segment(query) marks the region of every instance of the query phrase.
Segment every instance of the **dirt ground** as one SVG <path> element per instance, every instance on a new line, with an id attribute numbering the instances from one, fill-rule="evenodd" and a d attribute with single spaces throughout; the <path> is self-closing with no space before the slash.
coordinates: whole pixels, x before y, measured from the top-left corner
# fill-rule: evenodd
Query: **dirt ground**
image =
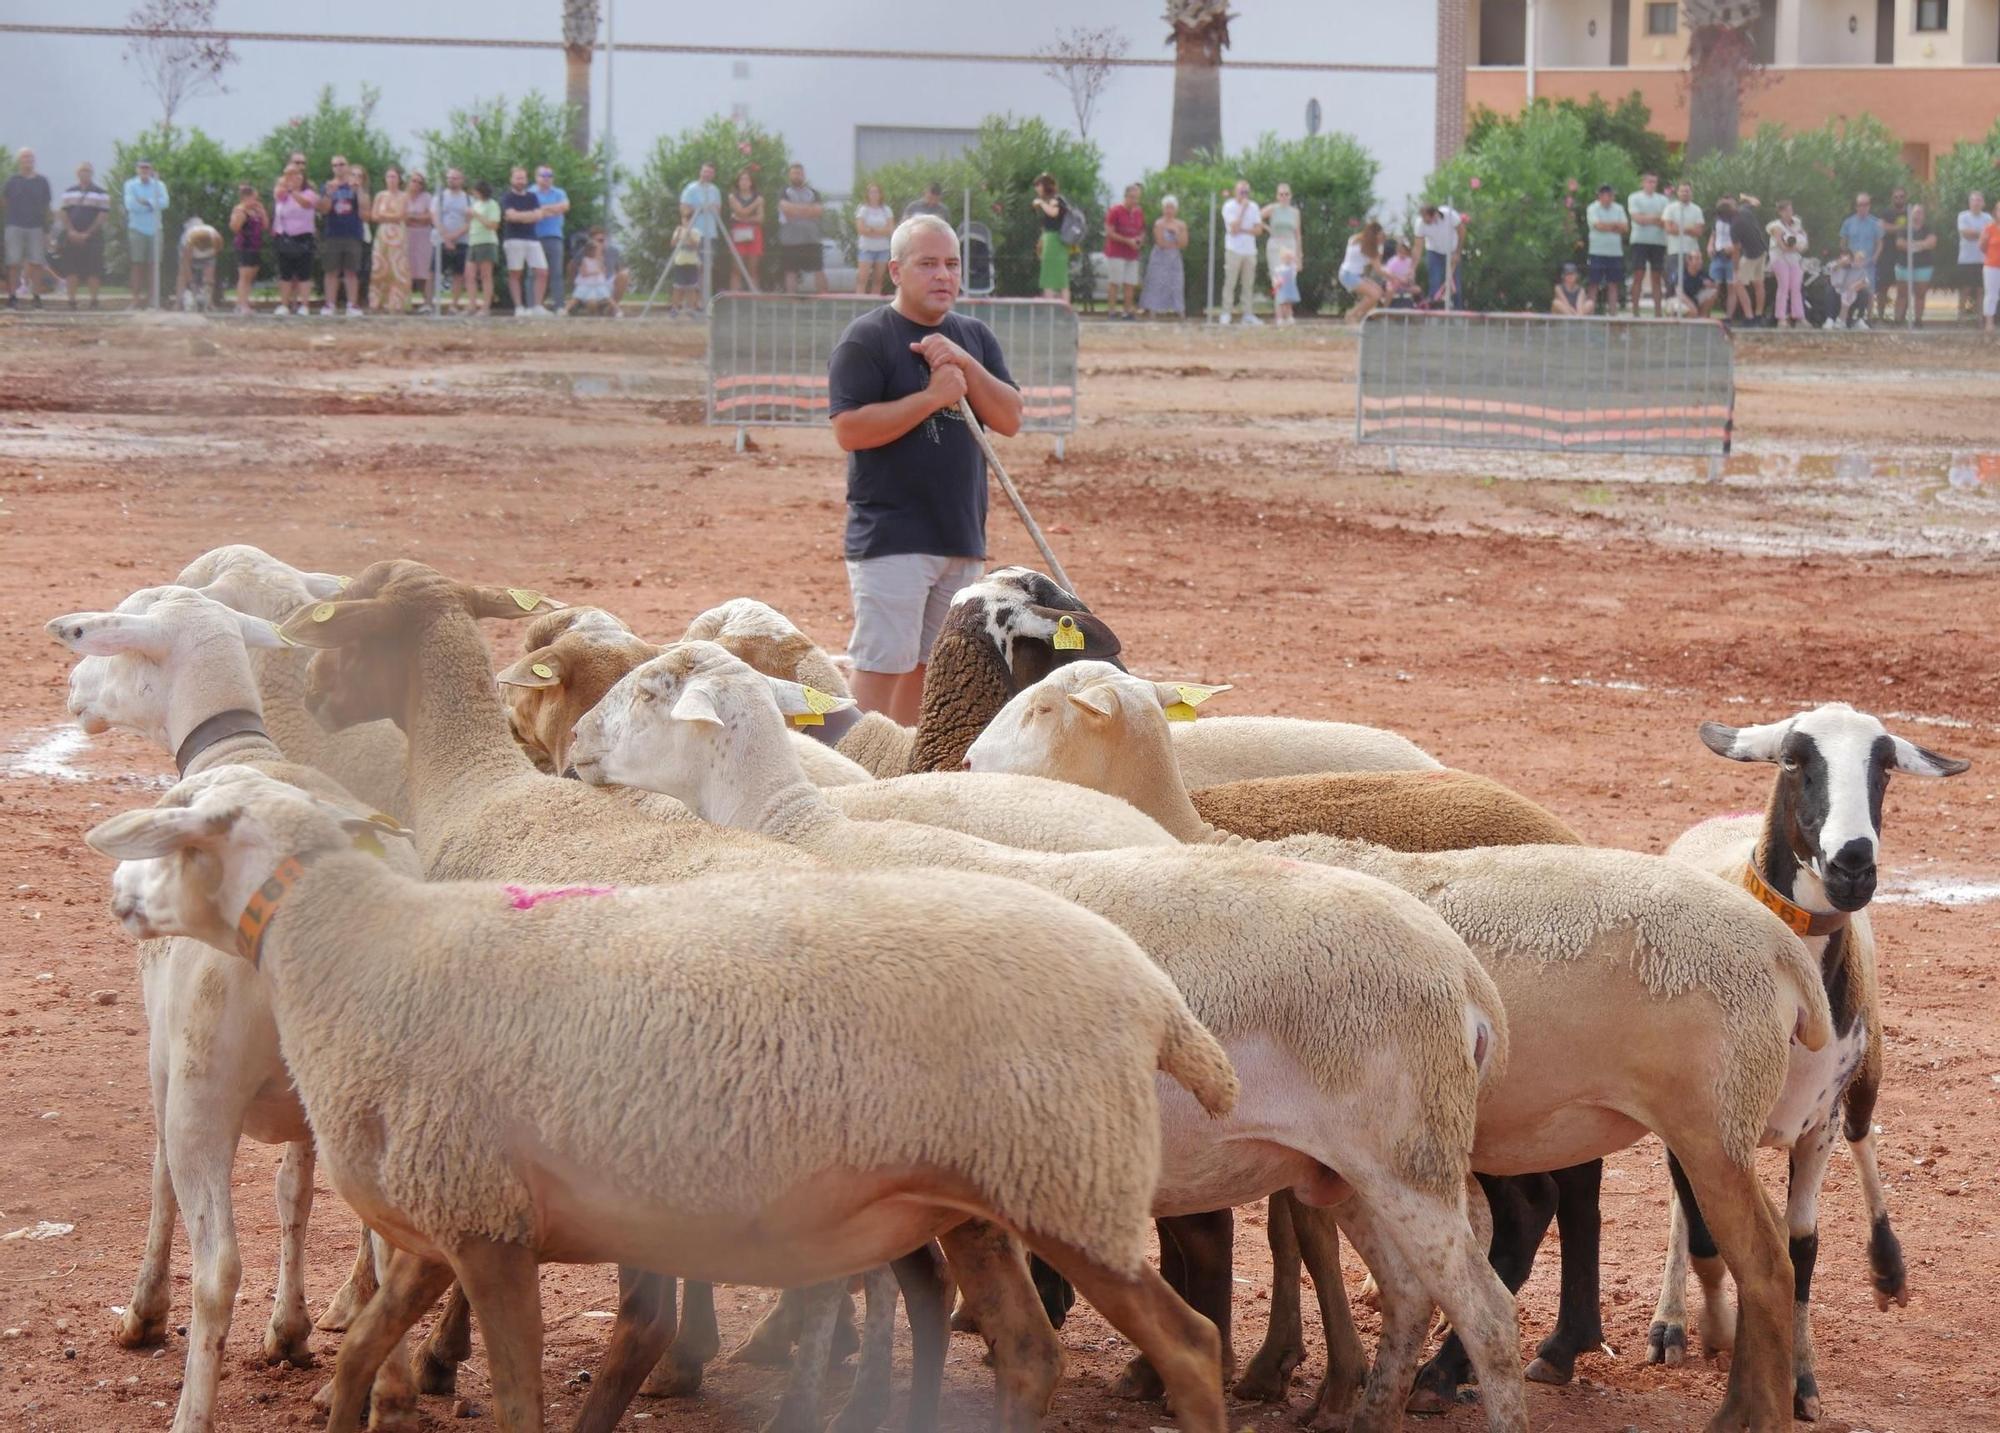
<path id="1" fill-rule="evenodd" d="M 1994 658 L 2000 474 L 1952 457 L 2000 450 L 2000 347 L 1971 336 L 1750 336 L 1739 343 L 1738 454 L 1718 483 L 1689 460 L 1549 460 L 1356 449 L 1352 441 L 1353 341 L 1333 328 L 1223 332 L 1085 325 L 1082 426 L 1059 463 L 1046 437 L 1014 440 L 1004 452 L 1084 596 L 1118 628 L 1135 670 L 1238 686 L 1221 707 L 1381 723 L 1544 801 L 1597 841 L 1655 852 L 1700 816 L 1761 805 L 1768 772 L 1720 763 L 1694 740 L 1698 720 L 1760 721 L 1836 697 L 1882 713 L 1910 737 L 1975 761 L 1956 782 L 1897 781 L 1886 803 L 1887 892 L 1878 903 L 1889 1073 L 1878 1113 L 1882 1167 L 1911 1268 L 1911 1306 L 1878 1314 L 1869 1295 L 1862 1204 L 1850 1160 L 1836 1155 L 1825 1194 L 1815 1312 L 1827 1428 L 1909 1433 L 2000 1427 L 1992 1290 L 1999 1277 L 2000 1000 L 1989 968 L 2000 892 L 2000 676 Z M 52 614 L 111 605 L 221 541 L 252 541 L 304 566 L 351 571 L 390 555 L 612 608 L 655 637 L 734 594 L 766 598 L 837 650 L 851 618 L 839 551 L 842 467 L 826 434 L 757 432 L 746 454 L 701 424 L 699 331 L 657 324 L 216 324 L 173 320 L 0 326 L 0 630 L 20 679 L 0 694 L 0 859 L 12 873 L 0 928 L 0 1426 L 26 1430 L 165 1429 L 185 1348 L 126 1353 L 109 1338 L 141 1253 L 152 1137 L 134 950 L 105 914 L 107 868 L 79 840 L 105 814 L 152 799 L 171 764 L 131 736 L 86 743 L 64 724 L 65 653 L 39 631 Z M 1651 1140 L 1612 1159 L 1604 1188 L 1607 1356 L 1585 1358 L 1576 1387 L 1530 1390 L 1535 1427 L 1593 1433 L 1701 1428 L 1722 1397 L 1721 1369 L 1642 1364 L 1666 1224 L 1662 1154 Z M 265 1369 L 257 1353 L 275 1273 L 274 1148 L 245 1144 L 235 1181 L 244 1278 L 219 1411 L 224 1428 L 304 1427 L 320 1372 Z M 602 1269 L 550 1269 L 544 1276 L 550 1421 L 566 1424 L 603 1342 L 614 1283 Z M 1128 1349 L 1083 1310 L 1063 1333 L 1070 1360 L 1052 1426 L 1143 1430 L 1170 1420 L 1106 1392 Z M 775 1406 L 778 1375 L 724 1364 L 694 1402 L 637 1404 L 626 1428 L 754 1429 Z M 1261 1213 L 1239 1219 L 1237 1348 L 1246 1359 L 1261 1336 L 1268 1296 Z M 315 1312 L 343 1278 L 358 1226 L 324 1185 L 309 1246 Z M 986 1427 L 991 1387 L 974 1340 L 956 1339 L 949 1373 L 948 1426 Z M 1523 1295 L 1524 1357 L 1554 1316 L 1554 1240 Z M 491 1427 L 482 1358 L 461 1379 L 478 1413 L 427 1403 L 427 1427 Z M 721 1290 L 725 1342 L 744 1334 L 770 1294 Z M 994 561 L 1030 561 L 1031 549 L 1002 505 L 992 520 Z M 1237 1426 L 1288 1427 L 1288 1409 L 1236 1405 Z M 1322 1365 L 1310 1311 L 1310 1357 L 1292 1392 L 1302 1408 Z M 174 1322 L 188 1318 L 186 1243 L 178 1239 Z M 1471 1404 L 1432 1426 L 1482 1428 Z"/>

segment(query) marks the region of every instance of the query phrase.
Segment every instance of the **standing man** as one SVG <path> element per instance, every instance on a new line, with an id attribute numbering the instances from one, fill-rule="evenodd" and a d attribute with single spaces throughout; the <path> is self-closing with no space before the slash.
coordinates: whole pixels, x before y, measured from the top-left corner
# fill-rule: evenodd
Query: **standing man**
<path id="1" fill-rule="evenodd" d="M 1463 309 L 1463 267 L 1455 260 L 1462 250 L 1466 224 L 1465 217 L 1448 204 L 1425 203 L 1421 208 L 1417 236 L 1423 252 L 1427 279 L 1426 293 L 1428 301 L 1437 302 L 1446 310 Z"/>
<path id="2" fill-rule="evenodd" d="M 1235 184 L 1232 196 L 1221 205 L 1221 214 L 1225 227 L 1225 263 L 1218 323 L 1230 324 L 1232 307 L 1240 307 L 1243 324 L 1260 327 L 1262 322 L 1254 313 L 1257 237 L 1264 229 L 1260 207 L 1254 203 L 1248 181 L 1240 178 Z"/>
<path id="3" fill-rule="evenodd" d="M 845 558 L 854 600 L 855 626 L 849 648 L 856 666 L 852 690 L 860 706 L 911 725 L 918 719 L 926 661 L 954 594 L 983 575 L 987 486 L 985 459 L 957 404 L 964 398 L 983 427 L 1008 437 L 1020 430 L 1023 404 L 993 332 L 983 322 L 951 312 L 960 288 L 960 243 L 951 225 L 931 215 L 904 220 L 892 235 L 889 274 L 895 291 L 892 302 L 851 322 L 829 363 L 829 403 L 835 439 L 848 456 Z M 810 728 L 837 741 L 838 728 Z"/>
<path id="4" fill-rule="evenodd" d="M 933 180 L 927 184 L 923 196 L 905 206 L 901 217 L 905 219 L 922 215 L 932 216 L 949 221 L 950 215 L 943 202 L 940 182 Z"/>
<path id="5" fill-rule="evenodd" d="M 362 312 L 358 297 L 365 244 L 363 228 L 363 207 L 365 196 L 344 155 L 334 155 L 331 160 L 333 175 L 318 200 L 318 211 L 327 215 L 321 252 L 324 291 L 321 317 L 334 316 L 337 290 L 344 288 L 347 317 L 360 317 Z"/>
<path id="6" fill-rule="evenodd" d="M 80 280 L 88 280 L 91 309 L 99 308 L 106 223 L 110 205 L 108 192 L 94 184 L 94 167 L 87 161 L 76 169 L 76 182 L 61 198 L 59 266 L 66 283 L 69 308 L 77 307 L 77 287 Z"/>
<path id="7" fill-rule="evenodd" d="M 1146 227 L 1141 186 L 1135 183 L 1126 186 L 1122 202 L 1108 210 L 1105 219 L 1104 255 L 1107 262 L 1108 308 L 1110 317 L 1136 321 L 1140 276 L 1139 272 L 1140 244 Z"/>
<path id="8" fill-rule="evenodd" d="M 803 165 L 794 162 L 788 169 L 788 182 L 779 202 L 780 220 L 778 234 L 782 270 L 786 292 L 797 292 L 804 274 L 814 275 L 816 292 L 827 293 L 827 283 L 823 267 L 820 224 L 823 206 L 817 191 L 807 184 Z"/>
<path id="9" fill-rule="evenodd" d="M 465 190 L 462 171 L 454 167 L 447 170 L 445 187 L 437 199 L 438 240 L 441 246 L 440 263 L 452 309 L 462 311 L 465 306 L 465 269 L 471 195 Z M 438 303 L 440 311 L 444 310 L 445 300 L 440 296 Z"/>
<path id="10" fill-rule="evenodd" d="M 1613 186 L 1602 182 L 1597 188 L 1595 201 L 1587 207 L 1585 216 L 1588 236 L 1588 281 L 1598 312 L 1615 316 L 1624 288 L 1624 239 L 1632 228 L 1625 207 L 1617 203 Z"/>
<path id="11" fill-rule="evenodd" d="M 54 286 L 54 277 L 46 265 L 47 226 L 53 205 L 49 180 L 37 173 L 33 150 L 24 148 L 17 153 L 17 173 L 9 177 L 4 187 L 4 250 L 8 308 L 17 308 L 17 286 L 25 277 L 36 309 L 41 307 L 41 282 L 35 278 L 36 270 Z"/>
<path id="12" fill-rule="evenodd" d="M 1987 212 L 1985 195 L 1975 189 L 1968 194 L 1966 208 L 1957 217 L 1959 279 L 1961 291 L 1960 317 L 1972 317 L 1978 313 L 1983 296 L 1983 259 L 1981 243 L 1986 229 L 1994 225 L 1993 215 Z"/>
<path id="13" fill-rule="evenodd" d="M 1702 239 L 1706 221 L 1702 209 L 1692 201 L 1692 185 L 1684 180 L 1677 186 L 1675 199 L 1662 212 L 1661 224 L 1665 233 L 1671 280 L 1669 289 L 1687 300 L 1685 311 L 1690 315 L 1700 304 L 1705 270 L 1691 270 L 1686 262 L 1689 254 L 1702 255 L 1704 248 Z"/>
<path id="14" fill-rule="evenodd" d="M 503 255 L 515 317 L 524 319 L 536 311 L 537 297 L 533 272 L 547 273 L 548 260 L 535 231 L 540 218 L 539 202 L 527 186 L 527 170 L 518 166 L 511 170 L 509 189 L 499 197 L 503 216 L 502 235 Z"/>
<path id="15" fill-rule="evenodd" d="M 1886 318 L 1898 282 L 1896 269 L 1901 260 L 1908 226 L 1908 199 L 1906 188 L 1897 185 L 1892 191 L 1887 215 L 1876 216 L 1882 227 L 1874 278 L 1875 301 L 1878 320 Z"/>
<path id="16" fill-rule="evenodd" d="M 721 192 L 715 181 L 716 169 L 712 161 L 701 164 L 698 180 L 689 182 L 681 192 L 679 202 L 693 207 L 695 230 L 700 237 L 702 277 L 704 300 L 716 287 L 715 265 L 719 258 L 717 241 L 721 231 Z M 724 278 L 723 287 L 730 286 L 731 280 Z"/>
<path id="17" fill-rule="evenodd" d="M 167 186 L 157 178 L 150 160 L 141 159 L 136 163 L 134 176 L 125 181 L 122 195 L 128 224 L 127 247 L 130 266 L 131 304 L 135 309 L 147 306 L 161 254 L 162 218 L 170 199 Z"/>
<path id="18" fill-rule="evenodd" d="M 545 165 L 538 168 L 534 193 L 541 217 L 536 222 L 534 233 L 543 251 L 547 268 L 545 305 L 560 316 L 564 297 L 564 273 L 566 258 L 564 247 L 564 216 L 570 207 L 566 192 L 555 185 L 552 167 Z"/>
<path id="19" fill-rule="evenodd" d="M 1842 223 L 1839 231 L 1843 254 L 1858 256 L 1867 266 L 1879 313 L 1887 307 L 1886 285 L 1881 282 L 1887 229 L 1881 218 L 1873 214 L 1871 194 L 1859 193 L 1855 198 L 1853 211 Z M 1866 331 L 1866 306 L 1862 305 L 1854 325 Z M 1894 283 L 1893 262 L 1891 258 L 1888 273 L 1890 285 Z M 1900 189 L 1894 192 L 1899 196 L 1904 193 Z"/>
<path id="20" fill-rule="evenodd" d="M 1766 224 L 1761 215 L 1761 203 L 1756 195 L 1738 194 L 1736 212 L 1731 221 L 1731 230 L 1737 253 L 1735 289 L 1741 298 L 1737 300 L 1746 324 L 1759 327 L 1763 322 L 1766 279 L 1768 274 L 1769 242 Z"/>
<path id="21" fill-rule="evenodd" d="M 1630 194 L 1626 205 L 1630 221 L 1630 310 L 1633 317 L 1640 316 L 1642 286 L 1650 273 L 1654 317 L 1661 317 L 1668 255 L 1667 235 L 1661 221 L 1670 201 L 1659 189 L 1658 175 L 1649 172 L 1643 175 L 1641 189 Z"/>
<path id="22" fill-rule="evenodd" d="M 279 298 L 273 316 L 308 316 L 316 248 L 316 228 L 320 197 L 307 177 L 303 158 L 291 161 L 275 186 L 270 219 L 275 236 Z"/>

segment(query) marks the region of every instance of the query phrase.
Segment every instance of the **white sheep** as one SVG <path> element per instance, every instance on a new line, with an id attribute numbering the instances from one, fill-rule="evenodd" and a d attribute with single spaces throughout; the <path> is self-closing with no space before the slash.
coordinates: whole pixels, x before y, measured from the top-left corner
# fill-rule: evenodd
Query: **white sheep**
<path id="1" fill-rule="evenodd" d="M 176 1214 L 185 1215 L 193 1261 L 191 1333 L 174 1429 L 186 1433 L 211 1427 L 222 1358 L 241 1275 L 230 1181 L 240 1139 L 285 1146 L 277 1180 L 281 1237 L 274 1305 L 263 1343 L 266 1360 L 311 1365 L 304 1283 L 306 1234 L 313 1200 L 314 1143 L 280 1055 L 266 985 L 255 971 L 188 938 L 149 942 L 141 950 L 140 975 L 149 1028 L 148 1069 L 156 1135 L 148 1234 L 134 1290 L 115 1337 L 126 1348 L 163 1342 L 171 1303 L 171 1252 Z M 81 658 L 70 674 L 68 708 L 84 731 L 130 728 L 152 739 L 188 774 L 227 762 L 249 762 L 364 816 L 370 809 L 317 770 L 289 762 L 266 733 L 247 651 L 284 648 L 270 623 L 236 612 L 189 589 L 170 586 L 135 592 L 114 612 L 76 613 L 50 620 L 45 629 Z M 415 1396 L 400 1359 L 390 1360 L 376 1394 L 383 1428 L 413 1416 Z M 344 1323 L 372 1292 L 374 1269 L 364 1238 L 361 1259 L 322 1324 Z"/>
<path id="2" fill-rule="evenodd" d="M 679 797 L 708 820 L 778 836 L 849 870 L 939 866 L 1027 880 L 1115 920 L 1170 973 L 1198 1016 L 1225 1042 L 1246 1081 L 1237 1113 L 1221 1124 L 1190 1120 L 1169 1106 L 1166 1168 L 1154 1205 L 1159 1216 L 1203 1215 L 1291 1187 L 1312 1204 L 1341 1203 L 1341 1220 L 1395 1291 L 1386 1301 L 1383 1353 L 1369 1382 L 1367 1409 L 1378 1418 L 1403 1406 L 1430 1300 L 1444 1306 L 1475 1352 L 1492 1428 L 1526 1428 L 1511 1303 L 1474 1239 L 1465 1210 L 1466 1159 L 1481 1082 L 1505 1062 L 1505 1025 L 1489 980 L 1442 923 L 1417 901 L 1372 879 L 1231 850 L 1182 846 L 1055 855 L 1027 852 L 900 821 L 852 821 L 806 780 L 784 734 L 784 717 L 812 707 L 802 686 L 756 673 L 713 643 L 684 643 L 625 676 L 579 724 L 571 758 L 583 780 L 642 784 Z M 1202 1308 L 1222 1327 L 1227 1317 L 1226 1279 L 1221 1303 Z"/>
<path id="3" fill-rule="evenodd" d="M 1778 766 L 1763 814 L 1717 818 L 1698 824 L 1676 840 L 1667 853 L 1745 887 L 1800 935 L 1820 968 L 1833 1016 L 1835 1039 L 1821 1051 L 1794 1050 L 1783 1093 L 1762 1130 L 1762 1143 L 1788 1150 L 1790 1172 L 1786 1213 L 1796 1285 L 1793 1345 L 1794 1415 L 1815 1422 L 1821 1410 L 1809 1320 L 1809 1294 L 1818 1251 L 1817 1202 L 1842 1109 L 1870 1221 L 1869 1258 L 1877 1307 L 1908 1304 L 1907 1276 L 1899 1242 L 1892 1228 L 1875 1151 L 1873 1115 L 1882 1075 L 1882 1024 L 1874 936 L 1867 908 L 1875 893 L 1883 795 L 1891 773 L 1944 778 L 1964 772 L 1970 763 L 1937 753 L 1888 732 L 1879 719 L 1840 702 L 1771 723 L 1741 728 L 1705 721 L 1699 733 L 1708 749 L 1731 760 Z M 1723 1271 L 1699 1208 L 1689 1210 L 1676 1194 L 1663 1290 L 1649 1336 L 1648 1361 L 1679 1363 L 1686 1348 L 1685 1286 L 1690 1250 L 1704 1296 L 1703 1342 L 1710 1353 L 1731 1346 L 1735 1321 L 1723 1288 Z"/>
<path id="4" fill-rule="evenodd" d="M 975 1221 L 991 1221 L 1058 1266 L 1163 1369 L 1184 1429 L 1224 1433 L 1218 1335 L 1144 1264 L 1146 1214 L 1162 1169 L 1160 1070 L 1188 1108 L 1226 1115 L 1239 1092 L 1227 1056 L 1164 976 L 1111 924 L 1018 883 L 976 877 L 763 871 L 653 887 L 416 882 L 374 856 L 381 831 L 254 772 L 223 768 L 181 784 L 156 807 L 112 817 L 86 839 L 119 860 L 112 910 L 134 936 L 191 935 L 263 969 L 284 1048 L 335 1187 L 399 1248 L 379 1293 L 348 1335 L 337 1367 L 329 1430 L 357 1430 L 367 1381 L 393 1341 L 455 1275 L 471 1299 L 486 1342 L 501 1426 L 541 1427 L 540 1262 L 615 1262 L 709 1279 L 793 1286 L 860 1271 L 939 1237 L 994 1330 L 1002 1418 L 1029 1428 L 1046 1408 L 1060 1360 L 1017 1258 Z"/>
<path id="5" fill-rule="evenodd" d="M 1791 1384 L 1790 1261 L 1754 1167 L 1756 1142 L 1783 1087 L 1793 1039 L 1817 1052 L 1831 1041 L 1831 1017 L 1817 968 L 1796 936 L 1740 888 L 1668 858 L 1572 846 L 1507 846 L 1414 855 L 1315 834 L 1266 843 L 1256 848 L 1360 870 L 1409 891 L 1446 920 L 1490 971 L 1508 1010 L 1514 1056 L 1480 1107 L 1472 1167 L 1489 1175 L 1526 1174 L 1580 1165 L 1657 1132 L 1679 1159 L 1743 1293 L 1744 1325 L 1718 1427 L 1783 1427 Z M 970 753 L 975 768 L 1033 773 L 1106 773 L 1105 782 L 1176 830 L 1194 818 L 1183 783 L 1175 779 L 1165 710 L 1179 692 L 1100 664 L 1073 664 L 1019 695 L 987 728 Z M 1322 1394 L 1344 1400 L 1338 1378 Z M 1131 777 L 1151 772 L 1150 789 Z"/>

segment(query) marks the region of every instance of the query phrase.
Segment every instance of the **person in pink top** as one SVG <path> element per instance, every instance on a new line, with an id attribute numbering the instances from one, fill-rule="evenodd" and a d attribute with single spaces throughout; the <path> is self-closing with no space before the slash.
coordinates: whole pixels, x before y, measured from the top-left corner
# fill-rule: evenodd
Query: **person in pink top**
<path id="1" fill-rule="evenodd" d="M 303 158 L 294 158 L 276 184 L 270 218 L 275 238 L 279 292 L 275 316 L 305 316 L 309 302 L 315 256 L 318 195 L 307 178 Z"/>
<path id="2" fill-rule="evenodd" d="M 1147 224 L 1141 203 L 1142 191 L 1138 184 L 1130 184 L 1125 188 L 1123 201 L 1110 209 L 1105 218 L 1104 256 L 1107 262 L 1109 317 L 1136 321 L 1140 276 L 1140 244 Z"/>

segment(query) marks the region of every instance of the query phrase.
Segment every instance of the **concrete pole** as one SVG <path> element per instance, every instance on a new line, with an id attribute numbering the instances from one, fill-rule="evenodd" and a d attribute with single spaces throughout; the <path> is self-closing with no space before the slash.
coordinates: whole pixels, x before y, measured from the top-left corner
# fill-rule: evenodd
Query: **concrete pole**
<path id="1" fill-rule="evenodd" d="M 1539 5 L 1537 0 L 1526 0 L 1526 26 L 1524 60 L 1525 66 L 1525 91 L 1526 99 L 1531 105 L 1537 96 L 1538 26 Z"/>

